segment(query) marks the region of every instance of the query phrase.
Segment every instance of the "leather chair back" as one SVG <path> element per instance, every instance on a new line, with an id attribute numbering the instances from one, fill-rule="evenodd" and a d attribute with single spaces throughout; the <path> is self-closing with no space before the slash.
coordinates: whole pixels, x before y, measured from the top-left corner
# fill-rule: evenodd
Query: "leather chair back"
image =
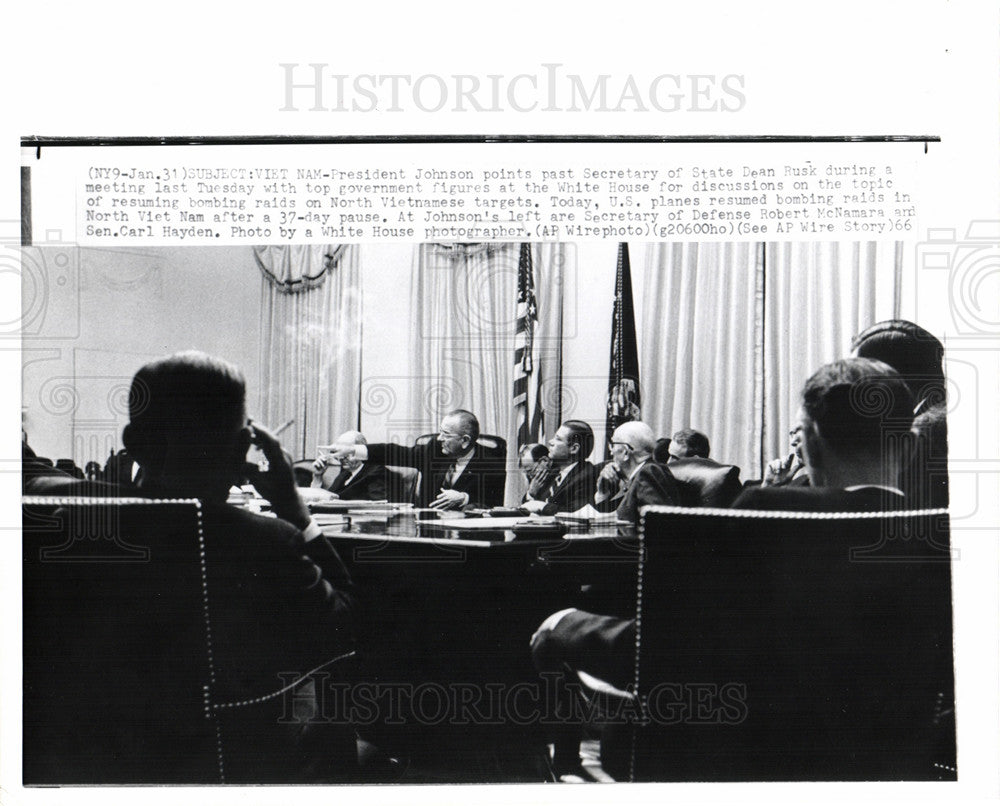
<path id="1" fill-rule="evenodd" d="M 26 785 L 125 784 L 292 783 L 324 780 L 347 768 L 355 745 L 348 725 L 314 726 L 289 717 L 303 712 L 305 687 L 318 685 L 327 664 L 289 682 L 265 669 L 229 669 L 229 677 L 260 682 L 238 701 L 226 696 L 217 675 L 223 633 L 234 642 L 233 606 L 239 607 L 242 584 L 218 549 L 222 542 L 198 500 L 23 497 L 23 780 Z M 310 768 L 312 745 L 324 764 L 340 768 Z M 262 630 L 261 623 L 247 623 L 246 631 Z M 346 732 L 349 748 L 337 744 Z M 346 660 L 352 653 L 346 653 L 330 662 Z"/>
<path id="2" fill-rule="evenodd" d="M 129 500 L 25 498 L 23 516 L 23 628 L 24 690 L 23 771 L 25 784 L 160 783 L 218 783 L 219 763 L 215 747 L 215 725 L 206 712 L 206 690 L 212 678 L 200 537 L 200 514 L 198 501 L 138 502 Z"/>
<path id="3" fill-rule="evenodd" d="M 866 780 L 913 780 L 956 779 L 949 528 L 946 510 L 905 513 L 845 513 L 759 512 L 653 507 L 641 519 L 635 685 L 644 705 L 631 760 L 633 780 L 688 781 Z"/>
<path id="4" fill-rule="evenodd" d="M 667 466 L 677 482 L 681 506 L 696 507 L 710 507 L 725 508 L 730 506 L 742 489 L 739 478 L 741 470 L 735 466 L 721 464 L 710 459 L 693 457 L 670 462 Z"/>

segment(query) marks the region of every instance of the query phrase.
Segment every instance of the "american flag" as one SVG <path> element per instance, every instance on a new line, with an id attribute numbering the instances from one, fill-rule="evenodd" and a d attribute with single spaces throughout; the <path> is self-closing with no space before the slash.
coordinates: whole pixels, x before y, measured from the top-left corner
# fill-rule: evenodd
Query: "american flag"
<path id="1" fill-rule="evenodd" d="M 638 357 L 632 289 L 629 252 L 627 243 L 619 243 L 611 341 L 606 420 L 606 442 L 605 457 L 610 458 L 610 439 L 615 429 L 622 423 L 641 419 Z"/>
<path id="2" fill-rule="evenodd" d="M 517 313 L 515 339 L 513 397 L 518 447 L 538 440 L 542 412 L 536 402 L 534 412 L 529 411 L 530 388 L 538 389 L 538 379 L 534 369 L 534 334 L 538 315 L 534 287 L 534 274 L 531 245 L 527 243 L 521 243 L 518 270 Z"/>

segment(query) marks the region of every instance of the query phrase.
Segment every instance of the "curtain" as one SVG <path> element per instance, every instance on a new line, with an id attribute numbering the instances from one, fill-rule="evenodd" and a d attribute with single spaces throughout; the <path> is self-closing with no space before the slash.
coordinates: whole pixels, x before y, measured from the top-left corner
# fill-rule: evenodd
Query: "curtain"
<path id="1" fill-rule="evenodd" d="M 659 438 L 689 427 L 705 432 L 710 437 L 712 457 L 745 469 L 756 466 L 760 448 L 761 422 L 758 392 L 760 371 L 761 246 L 749 243 L 658 243 L 647 246 L 640 330 L 642 343 L 640 374 L 644 419 Z"/>
<path id="2" fill-rule="evenodd" d="M 517 276 L 520 244 L 423 244 L 417 249 L 412 284 L 411 344 L 408 412 L 415 418 L 411 426 L 416 433 L 437 431 L 442 415 L 455 408 L 465 408 L 477 414 L 483 433 L 502 436 L 511 447 L 515 442 L 513 407 L 513 367 L 516 325 Z M 544 410 L 539 439 L 551 438 L 561 421 L 564 401 L 562 388 L 563 302 L 566 271 L 575 259 L 572 246 L 561 244 L 532 245 L 538 318 L 535 333 L 535 371 L 541 380 L 539 399 Z M 516 463 L 508 467 L 507 502 L 521 499 Z M 531 394 L 532 413 L 537 398 Z"/>
<path id="3" fill-rule="evenodd" d="M 512 368 L 514 345 L 519 244 L 423 244 L 417 249 L 413 285 L 410 356 L 409 405 L 417 430 L 428 432 L 437 431 L 442 417 L 449 411 L 461 407 L 477 414 L 482 432 L 507 438 L 512 422 Z"/>
<path id="4" fill-rule="evenodd" d="M 802 243 L 768 243 L 765 248 L 764 271 L 764 409 L 761 460 L 765 462 L 788 451 L 788 430 L 796 422 L 800 391 L 805 380 L 822 365 L 848 355 L 853 336 L 872 323 L 900 316 L 899 290 L 902 260 L 902 243 L 817 243 Z"/>
<path id="5" fill-rule="evenodd" d="M 262 246 L 254 247 L 254 255 L 263 276 L 278 289 L 287 293 L 295 293 L 318 287 L 325 281 L 327 273 L 337 265 L 346 247 L 345 245 L 327 246 L 290 245 L 288 246 Z"/>
<path id="6" fill-rule="evenodd" d="M 743 479 L 761 478 L 765 463 L 788 452 L 788 431 L 796 420 L 799 394 L 806 378 L 822 365 L 848 354 L 852 336 L 873 322 L 899 316 L 903 249 L 900 243 L 807 243 L 733 244 L 729 243 L 655 244 L 648 246 L 642 314 L 641 377 L 645 419 L 660 437 L 689 426 L 705 432 L 711 440 L 713 459 L 741 466 Z"/>
<path id="7" fill-rule="evenodd" d="M 341 247 L 321 246 L 268 247 L 255 253 L 262 271 L 260 332 L 261 356 L 261 384 L 258 416 L 264 424 L 274 429 L 291 420 L 295 422 L 281 434 L 282 444 L 298 459 L 314 457 L 317 444 L 327 444 L 343 431 L 358 428 L 361 372 L 361 296 L 358 246 Z"/>

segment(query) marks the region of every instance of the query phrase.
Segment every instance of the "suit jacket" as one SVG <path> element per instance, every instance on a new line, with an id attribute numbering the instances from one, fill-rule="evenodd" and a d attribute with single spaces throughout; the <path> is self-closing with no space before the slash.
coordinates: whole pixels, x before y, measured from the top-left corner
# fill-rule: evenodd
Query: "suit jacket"
<path id="1" fill-rule="evenodd" d="M 341 500 L 387 500 L 387 476 L 385 466 L 366 461 L 358 473 L 347 484 L 339 490 L 334 488 L 334 483 L 341 470 L 335 465 L 327 468 L 322 477 L 322 487 L 337 494 Z"/>
<path id="2" fill-rule="evenodd" d="M 550 515 L 560 512 L 573 512 L 588 504 L 592 505 L 595 491 L 598 472 L 589 461 L 577 462 L 561 483 L 552 488 L 545 499 L 546 503 L 541 513 Z"/>
<path id="3" fill-rule="evenodd" d="M 103 470 L 102 480 L 112 484 L 117 484 L 124 487 L 135 488 L 132 475 L 135 462 L 124 448 L 110 456 Z"/>
<path id="4" fill-rule="evenodd" d="M 907 498 L 879 488 L 865 487 L 850 491 L 838 488 L 797 486 L 785 486 L 779 487 L 751 487 L 744 489 L 731 507 L 739 509 L 778 510 L 813 512 L 869 512 L 901 510 L 907 507 Z"/>
<path id="5" fill-rule="evenodd" d="M 943 405 L 928 409 L 915 417 L 912 430 L 913 438 L 913 449 L 910 463 L 902 469 L 900 485 L 904 491 L 915 503 L 913 508 L 932 508 L 947 507 L 949 500 L 947 463 L 948 449 L 946 410 Z"/>
<path id="6" fill-rule="evenodd" d="M 631 478 L 623 498 L 616 511 L 618 519 L 637 524 L 640 508 L 647 505 L 679 505 L 680 499 L 678 487 L 667 466 L 648 459 Z"/>
<path id="7" fill-rule="evenodd" d="M 454 458 L 443 455 L 439 442 L 435 440 L 429 443 L 413 446 L 404 446 L 390 443 L 380 444 L 371 444 L 367 446 L 369 461 L 383 465 L 396 465 L 416 468 L 422 473 L 417 506 L 426 507 L 438 496 Z M 452 485 L 452 489 L 469 495 L 468 507 L 489 508 L 499 506 L 503 503 L 506 473 L 504 460 L 491 459 L 481 445 L 476 445 L 469 463 Z"/>
<path id="8" fill-rule="evenodd" d="M 623 689 L 628 683 L 634 662 L 635 620 L 595 614 L 580 610 L 573 610 L 562 617 L 553 630 L 537 634 L 531 645 L 532 659 L 539 672 L 560 672 L 565 664 L 573 669 L 585 671 Z"/>

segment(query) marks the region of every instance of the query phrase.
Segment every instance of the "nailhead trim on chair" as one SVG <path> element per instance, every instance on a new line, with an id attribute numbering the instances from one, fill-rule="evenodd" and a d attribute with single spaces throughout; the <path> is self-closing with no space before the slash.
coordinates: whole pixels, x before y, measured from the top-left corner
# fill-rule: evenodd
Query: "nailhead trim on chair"
<path id="1" fill-rule="evenodd" d="M 302 681 L 329 665 L 342 661 L 355 655 L 355 651 L 353 650 L 328 661 L 308 672 L 281 689 L 259 697 L 240 701 L 225 703 L 212 703 L 210 707 L 214 710 L 228 709 L 257 704 L 267 701 L 279 696 L 292 689 Z"/>
<path id="2" fill-rule="evenodd" d="M 745 519 L 772 518 L 803 520 L 831 520 L 849 518 L 879 519 L 912 517 L 919 515 L 949 515 L 948 508 L 883 512 L 818 512 L 771 510 L 752 510 L 713 508 L 697 508 L 657 505 L 641 506 L 638 524 L 638 533 L 640 540 L 640 550 L 637 566 L 636 603 L 636 633 L 633 681 L 641 715 L 645 708 L 645 701 L 640 692 L 640 660 L 643 588 L 645 557 L 644 547 L 646 514 L 650 512 L 699 516 L 722 516 Z M 631 734 L 631 748 L 629 768 L 629 781 L 635 783 L 637 744 L 637 731 L 634 725 Z M 934 767 L 953 772 L 958 771 L 953 767 L 934 762 Z M 938 694 L 938 710 L 943 695 Z"/>

